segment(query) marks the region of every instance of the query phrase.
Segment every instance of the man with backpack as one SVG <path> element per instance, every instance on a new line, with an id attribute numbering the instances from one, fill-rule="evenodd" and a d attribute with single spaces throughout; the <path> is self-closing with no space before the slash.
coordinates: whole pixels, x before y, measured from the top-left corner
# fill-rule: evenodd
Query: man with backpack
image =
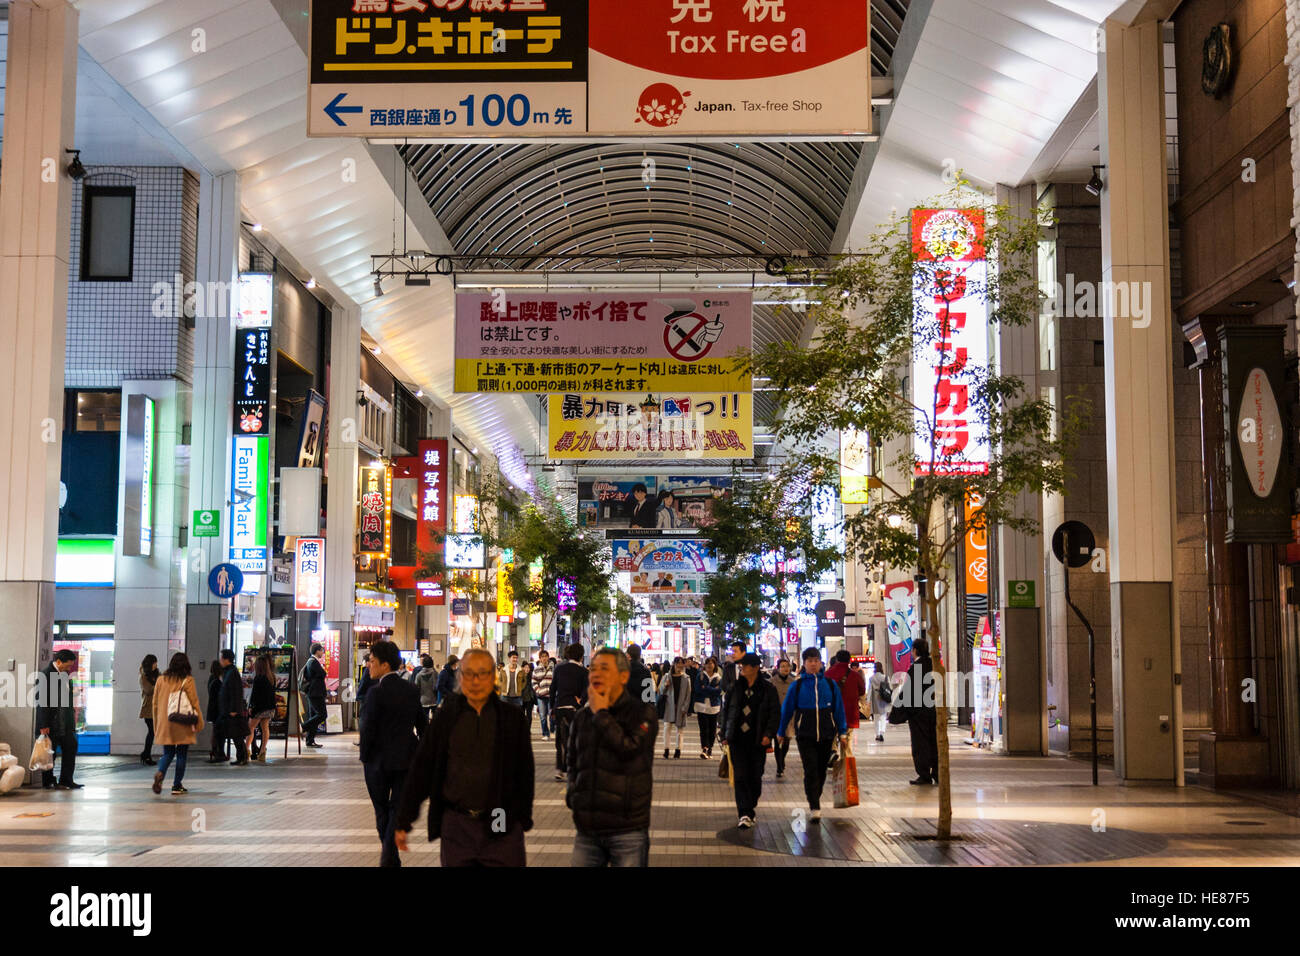
<path id="1" fill-rule="evenodd" d="M 803 671 L 786 696 L 781 711 L 779 727 L 785 728 L 794 720 L 793 730 L 803 767 L 805 792 L 813 820 L 820 819 L 820 801 L 835 742 L 847 742 L 847 726 L 842 698 L 835 684 L 823 675 L 820 651 L 813 646 L 803 651 Z"/>
<path id="2" fill-rule="evenodd" d="M 826 678 L 836 684 L 841 696 L 850 737 L 859 726 L 860 718 L 860 699 L 866 695 L 865 681 L 859 671 L 852 669 L 850 652 L 842 650 L 835 655 L 835 663 L 826 670 Z"/>
<path id="3" fill-rule="evenodd" d="M 569 739 L 573 721 L 579 709 L 587 704 L 589 671 L 581 664 L 584 654 L 582 644 L 574 643 L 565 648 L 563 661 L 555 668 L 551 686 L 552 706 L 555 714 L 556 760 L 555 780 L 564 782 L 569 768 Z"/>

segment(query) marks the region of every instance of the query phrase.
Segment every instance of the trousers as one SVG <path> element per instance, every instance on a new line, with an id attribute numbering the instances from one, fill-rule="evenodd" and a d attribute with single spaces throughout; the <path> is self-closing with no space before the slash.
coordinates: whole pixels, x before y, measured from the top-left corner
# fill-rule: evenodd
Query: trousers
<path id="1" fill-rule="evenodd" d="M 741 741 L 732 745 L 729 750 L 733 768 L 735 783 L 735 799 L 738 817 L 756 818 L 756 808 L 762 793 L 762 776 L 765 768 L 766 750 L 756 741 Z"/>
<path id="2" fill-rule="evenodd" d="M 820 799 L 823 791 L 830 758 L 834 743 L 834 738 L 827 738 L 820 741 L 801 737 L 796 739 L 798 751 L 802 762 L 805 793 L 810 809 L 820 811 Z"/>
<path id="3" fill-rule="evenodd" d="M 375 814 L 376 827 L 381 841 L 381 867 L 401 867 L 400 858 L 395 842 L 394 828 L 398 803 L 407 774 L 406 770 L 385 770 L 376 763 L 363 764 L 366 785 Z"/>
<path id="4" fill-rule="evenodd" d="M 526 858 L 523 829 L 519 823 L 513 823 L 504 834 L 493 834 L 486 819 L 473 819 L 466 815 L 452 810 L 443 813 L 440 830 L 440 858 L 442 867 L 526 867 Z"/>

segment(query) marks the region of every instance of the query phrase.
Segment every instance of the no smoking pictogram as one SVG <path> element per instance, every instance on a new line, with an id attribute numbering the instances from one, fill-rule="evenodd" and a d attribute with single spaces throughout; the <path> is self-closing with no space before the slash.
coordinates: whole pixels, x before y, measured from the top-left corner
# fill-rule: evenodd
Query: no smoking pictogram
<path id="1" fill-rule="evenodd" d="M 680 361 L 694 361 L 706 356 L 716 336 L 708 335 L 709 321 L 697 313 L 691 312 L 686 314 L 676 313 L 667 317 L 664 338 L 665 345 L 672 356 Z"/>

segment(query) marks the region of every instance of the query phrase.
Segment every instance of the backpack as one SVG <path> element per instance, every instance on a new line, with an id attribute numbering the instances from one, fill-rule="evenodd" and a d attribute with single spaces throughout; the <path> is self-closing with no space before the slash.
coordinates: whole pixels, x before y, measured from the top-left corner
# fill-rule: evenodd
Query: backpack
<path id="1" fill-rule="evenodd" d="M 311 658 L 307 663 L 304 664 L 299 674 L 299 693 L 306 694 L 306 687 L 309 682 L 308 670 Z"/>

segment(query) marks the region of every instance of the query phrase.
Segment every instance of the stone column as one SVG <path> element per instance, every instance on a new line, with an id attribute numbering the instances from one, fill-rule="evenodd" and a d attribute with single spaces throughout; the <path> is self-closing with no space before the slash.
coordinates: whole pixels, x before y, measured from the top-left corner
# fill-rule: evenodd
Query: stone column
<path id="1" fill-rule="evenodd" d="M 357 400 L 360 384 L 360 307 L 335 305 L 331 311 L 327 455 L 325 469 L 327 484 L 326 509 L 326 570 L 323 627 L 340 631 L 340 678 L 346 682 L 353 674 L 353 619 L 355 604 L 355 543 L 358 494 L 358 436 L 361 430 Z M 349 719 L 348 706 L 355 698 L 349 693 L 343 693 L 345 726 Z"/>
<path id="2" fill-rule="evenodd" d="M 1173 592 L 1175 525 L 1172 347 L 1164 96 L 1160 23 L 1151 20 L 1128 28 L 1112 20 L 1104 24 L 1105 40 L 1099 59 L 1101 150 L 1105 184 L 1101 199 L 1103 290 L 1123 290 L 1101 296 L 1104 312 L 1109 534 L 1110 546 L 1113 692 L 1116 775 L 1126 781 L 1181 783 L 1181 722 L 1173 678 L 1179 666 L 1177 607 Z M 1141 295 L 1146 310 L 1134 309 L 1133 295 Z"/>
<path id="3" fill-rule="evenodd" d="M 78 45 L 78 12 L 65 0 L 11 0 L 9 12 L 0 211 L 0 340 L 0 376 L 10 397 L 0 418 L 0 443 L 7 465 L 0 473 L 0 617 L 0 680 L 12 681 L 15 702 L 27 703 L 27 679 L 51 658 L 60 475 L 70 243 L 72 181 L 65 171 L 70 158 L 64 150 L 73 147 Z M 21 707 L 0 707 L 0 741 L 8 743 L 25 766 L 33 738 L 33 709 Z"/>

